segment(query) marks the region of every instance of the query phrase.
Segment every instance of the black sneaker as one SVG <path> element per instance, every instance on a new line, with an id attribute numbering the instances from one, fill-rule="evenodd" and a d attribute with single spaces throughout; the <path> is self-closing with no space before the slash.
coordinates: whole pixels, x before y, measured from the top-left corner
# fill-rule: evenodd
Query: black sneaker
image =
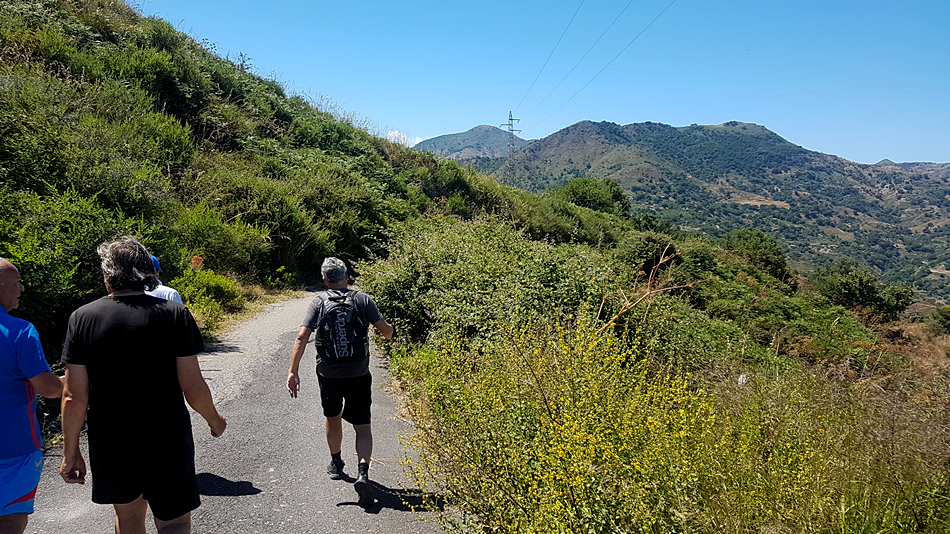
<path id="1" fill-rule="evenodd" d="M 358 503 L 360 507 L 369 507 L 375 503 L 374 494 L 372 487 L 367 475 L 364 473 L 360 473 L 354 484 L 355 490 L 359 496 Z"/>
<path id="2" fill-rule="evenodd" d="M 345 465 L 344 461 L 342 460 L 331 459 L 330 463 L 327 467 L 327 472 L 332 480 L 341 480 L 343 473 L 343 469 Z"/>

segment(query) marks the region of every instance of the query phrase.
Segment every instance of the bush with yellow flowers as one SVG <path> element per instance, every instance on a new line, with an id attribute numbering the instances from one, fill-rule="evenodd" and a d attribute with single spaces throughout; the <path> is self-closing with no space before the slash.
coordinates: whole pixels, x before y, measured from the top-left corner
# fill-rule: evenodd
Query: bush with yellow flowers
<path id="1" fill-rule="evenodd" d="M 410 483 L 445 506 L 439 520 L 451 532 L 714 533 L 950 533 L 950 389 L 946 380 L 927 379 L 902 371 L 900 360 L 889 360 L 873 332 L 842 308 L 802 296 L 750 266 L 720 265 L 699 281 L 637 271 L 593 246 L 534 242 L 513 226 L 498 225 L 490 218 L 468 222 L 440 217 L 405 225 L 387 258 L 362 267 L 361 284 L 402 333 L 395 343 L 386 345 L 392 369 L 406 391 L 416 431 L 406 442 Z M 663 263 L 674 273 L 692 260 Z"/>
<path id="2" fill-rule="evenodd" d="M 424 452 L 411 467 L 424 485 L 437 479 L 453 504 L 461 505 L 467 515 L 446 514 L 447 524 L 462 528 L 471 521 L 505 532 L 547 532 L 670 531 L 688 525 L 698 509 L 697 490 L 705 477 L 705 444 L 712 442 L 717 427 L 714 406 L 707 394 L 689 387 L 688 378 L 650 371 L 635 339 L 623 344 L 582 321 L 570 328 L 528 322 L 522 326 L 503 329 L 493 343 L 475 347 L 462 338 L 446 342 L 438 351 L 415 358 L 413 373 L 422 380 L 412 391 L 412 406 L 420 425 L 415 444 Z"/>
<path id="3" fill-rule="evenodd" d="M 411 410 L 418 429 L 407 444 L 419 453 L 406 467 L 415 485 L 432 495 L 441 495 L 449 504 L 440 520 L 449 531 L 530 533 L 565 532 L 726 532 L 940 532 L 946 526 L 950 485 L 939 465 L 940 452 L 919 447 L 905 453 L 891 450 L 873 435 L 881 426 L 867 419 L 871 409 L 863 400 L 802 373 L 788 372 L 779 381 L 756 375 L 731 391 L 718 386 L 715 394 L 699 387 L 700 378 L 672 373 L 651 363 L 637 335 L 622 341 L 583 318 L 563 324 L 539 320 L 502 328 L 492 339 L 476 343 L 460 335 L 433 348 L 401 354 L 398 371 L 407 379 Z"/>

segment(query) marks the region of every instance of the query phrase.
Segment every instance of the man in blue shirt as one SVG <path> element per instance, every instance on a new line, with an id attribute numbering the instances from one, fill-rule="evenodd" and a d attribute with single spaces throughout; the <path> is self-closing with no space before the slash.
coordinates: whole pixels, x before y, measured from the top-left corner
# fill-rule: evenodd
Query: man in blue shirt
<path id="1" fill-rule="evenodd" d="M 60 398 L 63 388 L 62 379 L 52 373 L 42 350 L 38 333 L 32 323 L 11 316 L 7 313 L 18 306 L 20 296 L 24 290 L 18 269 L 7 260 L 0 258 L 0 425 L 5 435 L 0 442 L 0 534 L 24 532 L 30 514 L 34 509 L 34 498 L 44 462 L 41 433 L 36 415 L 37 393 L 48 398 Z"/>

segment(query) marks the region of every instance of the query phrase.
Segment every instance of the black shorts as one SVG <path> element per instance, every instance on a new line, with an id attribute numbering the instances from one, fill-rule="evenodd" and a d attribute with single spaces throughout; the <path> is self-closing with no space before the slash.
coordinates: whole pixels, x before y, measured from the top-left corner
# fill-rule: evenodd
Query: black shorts
<path id="1" fill-rule="evenodd" d="M 186 435 L 179 434 L 172 439 L 156 440 L 151 443 L 130 444 L 121 440 L 105 440 L 96 443 L 94 429 L 90 429 L 90 472 L 92 480 L 92 501 L 99 504 L 129 504 L 140 496 L 146 500 L 155 518 L 165 521 L 169 521 L 186 514 L 200 506 L 195 469 L 195 451 L 189 423 Z"/>
<path id="2" fill-rule="evenodd" d="M 341 414 L 344 420 L 354 425 L 369 424 L 371 419 L 371 401 L 372 375 L 368 373 L 359 377 L 339 378 L 331 378 L 318 375 L 322 405 L 325 417 L 335 417 Z"/>

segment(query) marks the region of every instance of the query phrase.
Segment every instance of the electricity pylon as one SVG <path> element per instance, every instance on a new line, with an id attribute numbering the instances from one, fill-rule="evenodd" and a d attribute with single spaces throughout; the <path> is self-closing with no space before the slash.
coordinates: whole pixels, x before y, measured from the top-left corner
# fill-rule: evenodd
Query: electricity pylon
<path id="1" fill-rule="evenodd" d="M 505 171 L 503 174 L 504 178 L 502 183 L 510 185 L 513 177 L 512 155 L 514 151 L 515 145 L 514 141 L 515 133 L 520 133 L 521 129 L 514 129 L 515 123 L 520 121 L 520 119 L 513 118 L 511 110 L 509 113 L 508 122 L 500 125 L 501 128 L 506 128 L 509 135 L 508 140 L 508 151 L 507 160 L 505 164 Z"/>

